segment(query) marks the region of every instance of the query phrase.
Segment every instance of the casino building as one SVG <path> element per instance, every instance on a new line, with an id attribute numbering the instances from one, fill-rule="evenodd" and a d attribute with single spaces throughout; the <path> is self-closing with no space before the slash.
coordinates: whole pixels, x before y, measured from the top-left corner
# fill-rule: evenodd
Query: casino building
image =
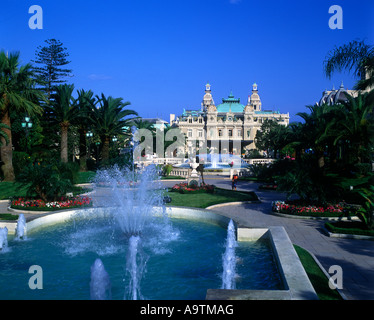
<path id="1" fill-rule="evenodd" d="M 255 149 L 254 139 L 264 120 L 269 119 L 274 120 L 284 125 L 289 125 L 289 113 L 283 114 L 278 111 L 263 110 L 261 101 L 256 83 L 253 84 L 252 91 L 248 98 L 246 105 L 240 103 L 240 98 L 235 98 L 231 92 L 227 98 L 223 98 L 221 103 L 216 106 L 213 98 L 210 84 L 208 82 L 205 87 L 205 93 L 203 97 L 200 110 L 184 110 L 182 114 L 177 117 L 173 114 L 170 115 L 170 126 L 179 127 L 187 138 L 187 146 L 190 152 L 195 152 L 198 145 L 204 142 L 210 153 L 214 148 L 214 152 L 239 154 L 244 150 Z"/>

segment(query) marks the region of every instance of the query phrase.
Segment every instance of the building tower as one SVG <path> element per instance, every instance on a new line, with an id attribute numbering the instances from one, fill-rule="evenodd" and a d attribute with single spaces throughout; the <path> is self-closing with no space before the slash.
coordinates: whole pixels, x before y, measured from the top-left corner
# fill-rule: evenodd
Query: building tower
<path id="1" fill-rule="evenodd" d="M 201 106 L 201 111 L 202 111 L 206 112 L 209 106 L 213 105 L 214 107 L 214 101 L 211 92 L 210 84 L 208 82 L 205 87 L 205 92 Z"/>
<path id="2" fill-rule="evenodd" d="M 253 85 L 251 99 L 250 97 L 250 102 L 253 107 L 253 110 L 256 111 L 261 111 L 261 101 L 258 92 L 257 84 L 255 82 Z"/>

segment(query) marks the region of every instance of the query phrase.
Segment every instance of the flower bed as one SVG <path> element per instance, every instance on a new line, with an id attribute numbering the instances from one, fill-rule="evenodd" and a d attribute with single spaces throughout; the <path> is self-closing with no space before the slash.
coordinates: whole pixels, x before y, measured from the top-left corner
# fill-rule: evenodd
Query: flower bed
<path id="1" fill-rule="evenodd" d="M 337 217 L 342 216 L 343 212 L 343 204 L 331 204 L 324 206 L 306 205 L 298 204 L 297 202 L 293 203 L 292 202 L 276 201 L 272 201 L 272 211 L 286 214 L 303 216 L 326 217 Z"/>
<path id="2" fill-rule="evenodd" d="M 35 199 L 17 198 L 12 200 L 11 204 L 11 208 L 15 209 L 37 211 L 50 211 L 66 209 L 77 208 L 92 207 L 92 199 L 86 196 L 77 196 L 75 197 L 62 197 L 56 201 L 46 202 L 40 199 Z"/>
<path id="3" fill-rule="evenodd" d="M 187 193 L 203 193 L 207 192 L 209 193 L 213 193 L 214 191 L 215 186 L 213 185 L 202 184 L 201 186 L 193 185 L 189 185 L 186 183 L 180 183 L 173 186 L 170 191 L 172 192 Z"/>

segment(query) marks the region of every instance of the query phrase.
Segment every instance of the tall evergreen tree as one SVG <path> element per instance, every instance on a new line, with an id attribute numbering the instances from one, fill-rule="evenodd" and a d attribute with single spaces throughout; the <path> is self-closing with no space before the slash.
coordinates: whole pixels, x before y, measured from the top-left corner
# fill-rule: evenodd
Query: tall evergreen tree
<path id="1" fill-rule="evenodd" d="M 49 99 L 54 92 L 55 86 L 60 84 L 66 82 L 65 78 L 72 76 L 72 70 L 65 67 L 67 65 L 71 62 L 66 59 L 69 55 L 67 50 L 59 40 L 53 39 L 49 39 L 45 40 L 46 46 L 38 46 L 35 54 L 37 59 L 31 61 L 35 64 L 34 70 L 39 84 L 47 94 Z"/>

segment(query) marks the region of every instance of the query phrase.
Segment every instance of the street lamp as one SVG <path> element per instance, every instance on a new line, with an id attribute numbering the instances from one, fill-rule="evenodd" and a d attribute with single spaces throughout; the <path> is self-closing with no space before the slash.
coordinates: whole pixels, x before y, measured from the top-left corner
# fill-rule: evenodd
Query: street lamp
<path id="1" fill-rule="evenodd" d="M 86 134 L 87 137 L 90 138 L 94 135 L 93 134 L 91 131 L 88 131 Z"/>
<path id="2" fill-rule="evenodd" d="M 26 130 L 26 152 L 28 152 L 28 141 L 29 129 L 31 129 L 33 125 L 32 121 L 31 121 L 30 117 L 26 116 L 25 115 L 24 120 L 21 124 L 22 128 L 25 128 Z"/>
<path id="3" fill-rule="evenodd" d="M 24 128 L 29 129 L 32 128 L 33 124 L 29 116 L 28 118 L 27 115 L 24 119 L 24 120 L 21 124 L 23 129 Z M 28 134 L 28 130 L 26 131 Z"/>
<path id="4" fill-rule="evenodd" d="M 116 136 L 115 135 L 112 139 L 113 142 L 116 142 L 118 140 Z"/>

